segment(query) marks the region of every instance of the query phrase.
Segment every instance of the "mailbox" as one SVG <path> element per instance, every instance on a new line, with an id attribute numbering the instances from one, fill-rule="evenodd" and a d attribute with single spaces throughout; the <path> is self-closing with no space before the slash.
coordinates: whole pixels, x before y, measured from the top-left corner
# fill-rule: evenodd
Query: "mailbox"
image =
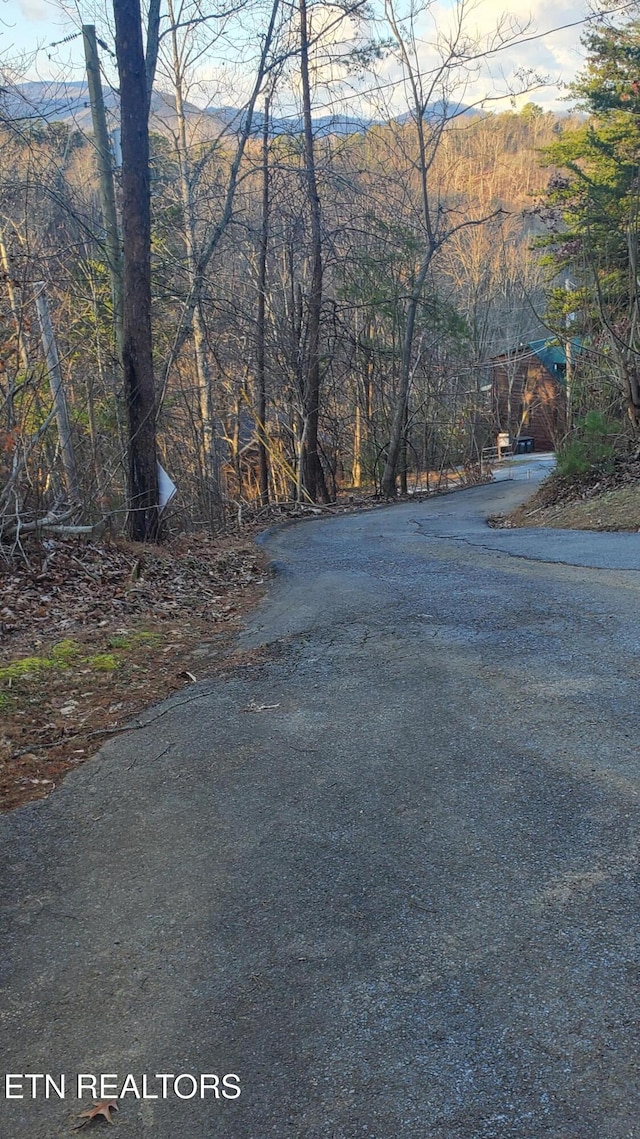
<path id="1" fill-rule="evenodd" d="M 510 436 L 508 432 L 502 432 L 497 434 L 497 446 L 498 458 L 502 457 L 503 453 L 507 453 L 510 449 Z"/>

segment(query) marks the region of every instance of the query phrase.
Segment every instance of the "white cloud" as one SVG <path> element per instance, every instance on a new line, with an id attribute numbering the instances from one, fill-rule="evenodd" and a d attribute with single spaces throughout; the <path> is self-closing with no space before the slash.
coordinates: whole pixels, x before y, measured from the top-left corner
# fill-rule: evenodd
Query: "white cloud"
<path id="1" fill-rule="evenodd" d="M 465 84 L 461 81 L 458 98 L 467 103 L 474 103 L 486 96 L 490 101 L 486 105 L 497 110 L 509 107 L 508 97 L 503 103 L 495 99 L 506 93 L 518 70 L 529 69 L 548 76 L 551 84 L 520 99 L 518 105 L 532 98 L 546 108 L 562 110 L 569 106 L 557 84 L 571 81 L 582 64 L 580 37 L 585 25 L 562 28 L 582 20 L 588 13 L 588 0 L 529 0 L 525 7 L 517 7 L 517 0 L 462 0 L 467 6 L 467 31 L 488 40 L 512 4 L 512 18 L 530 26 L 520 40 L 489 56 Z M 385 109 L 397 114 L 407 108 L 400 82 L 401 70 L 397 60 L 389 58 L 378 66 L 379 78 L 383 88 L 378 97 L 374 92 L 376 82 L 369 74 L 353 82 L 342 107 L 338 88 L 328 80 L 338 78 L 339 71 L 329 66 L 326 59 L 315 58 L 316 79 L 324 79 L 327 85 L 317 91 L 316 112 L 321 113 L 323 101 L 334 111 L 372 116 L 383 114 Z M 0 40 L 0 48 L 9 46 L 27 52 L 40 45 L 59 40 L 69 29 L 60 3 L 54 0 L 0 0 L 0 10 L 10 8 L 13 18 Z M 418 13 L 416 23 L 421 71 L 426 71 L 437 64 L 436 40 L 451 23 L 457 0 L 414 0 Z M 323 9 L 322 0 L 309 6 L 316 29 L 320 20 L 328 25 L 325 46 L 335 51 L 339 41 L 357 39 L 354 28 L 333 26 L 335 10 Z M 233 70 L 236 91 L 243 91 L 249 67 L 241 51 L 233 68 L 228 61 L 227 70 Z M 83 72 L 81 44 L 69 44 L 68 55 L 76 77 Z M 376 11 L 375 32 L 382 37 L 390 33 L 383 17 L 383 0 L 372 0 Z M 202 78 L 224 76 L 214 52 L 214 58 L 202 61 Z M 44 75 L 59 68 L 58 55 L 51 65 L 45 52 L 39 52 L 38 63 Z M 238 36 L 239 45 L 256 42 L 246 27 Z M 394 0 L 398 10 L 411 4 L 413 0 Z M 291 84 L 295 89 L 294 62 L 291 69 Z"/>
<path id="2" fill-rule="evenodd" d="M 518 72 L 534 72 L 549 79 L 549 84 L 530 96 L 543 105 L 559 109 L 567 106 L 560 84 L 571 82 L 582 65 L 584 57 L 580 42 L 585 25 L 581 22 L 588 13 L 586 0 L 534 0 L 525 8 L 519 8 L 510 15 L 523 29 L 522 34 L 511 35 L 503 50 L 493 52 L 482 66 L 482 77 L 470 88 L 475 98 L 481 97 L 485 92 L 492 97 L 505 92 Z M 475 10 L 470 23 L 477 28 L 481 36 L 491 38 L 494 31 L 505 16 L 504 0 L 482 0 Z"/>
<path id="3" fill-rule="evenodd" d="M 480 0 L 474 7 L 467 5 L 464 26 L 467 36 L 476 41 L 478 54 L 488 48 L 493 48 L 485 58 L 477 60 L 471 69 L 460 69 L 454 97 L 467 104 L 475 104 L 486 97 L 488 108 L 509 108 L 509 93 L 517 84 L 518 73 L 536 73 L 549 81 L 516 100 L 518 106 L 531 99 L 550 109 L 562 110 L 568 107 L 561 84 L 573 81 L 584 60 L 579 38 L 586 26 L 581 22 L 588 13 L 587 0 L 532 0 L 527 8 L 505 9 L 505 0 Z M 436 0 L 424 8 L 414 23 L 420 69 L 426 77 L 439 65 L 438 46 L 450 31 L 459 8 L 452 0 Z M 397 59 L 388 59 L 379 69 L 390 108 L 398 112 L 403 102 L 402 86 L 392 86 L 402 75 Z M 396 0 L 398 15 L 405 0 Z M 384 25 L 380 22 L 377 29 L 382 32 Z M 500 27 L 503 36 L 495 34 Z"/>
<path id="4" fill-rule="evenodd" d="M 51 6 L 44 0 L 18 0 L 18 11 L 21 18 L 29 22 L 37 22 L 41 23 L 49 20 L 51 15 Z"/>

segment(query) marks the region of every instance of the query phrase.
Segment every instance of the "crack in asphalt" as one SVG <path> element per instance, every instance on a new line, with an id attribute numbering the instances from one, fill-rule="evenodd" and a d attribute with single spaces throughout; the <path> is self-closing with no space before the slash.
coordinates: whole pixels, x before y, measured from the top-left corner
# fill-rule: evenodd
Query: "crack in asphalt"
<path id="1" fill-rule="evenodd" d="M 417 520 L 411 519 L 412 523 L 426 540 L 454 542 L 467 545 L 475 549 L 480 549 L 496 558 L 505 557 L 541 565 L 552 566 L 556 565 L 589 570 L 597 572 L 622 572 L 615 567 L 610 570 L 604 567 L 586 565 L 580 561 L 573 562 L 558 558 L 545 558 L 522 552 L 511 551 L 491 545 L 487 545 L 479 539 L 456 534 L 435 533 L 424 529 L 425 524 Z M 624 568 L 623 572 L 640 573 L 640 567 L 629 566 Z"/>

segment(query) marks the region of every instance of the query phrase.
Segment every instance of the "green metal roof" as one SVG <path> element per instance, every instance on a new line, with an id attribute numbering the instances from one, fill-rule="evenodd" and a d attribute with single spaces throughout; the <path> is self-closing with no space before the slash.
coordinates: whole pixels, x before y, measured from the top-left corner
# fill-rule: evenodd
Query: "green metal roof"
<path id="1" fill-rule="evenodd" d="M 556 378 L 564 379 L 566 370 L 566 354 L 564 344 L 556 338 L 547 338 L 529 342 L 529 346 L 550 374 Z M 582 344 L 580 338 L 574 337 L 571 341 L 573 353 L 577 355 L 581 350 Z"/>

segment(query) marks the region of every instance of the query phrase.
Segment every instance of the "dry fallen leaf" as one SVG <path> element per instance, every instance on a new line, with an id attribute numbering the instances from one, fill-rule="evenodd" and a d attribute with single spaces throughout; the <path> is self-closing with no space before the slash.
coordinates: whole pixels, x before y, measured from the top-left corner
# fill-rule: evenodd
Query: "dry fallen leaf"
<path id="1" fill-rule="evenodd" d="M 113 1123 L 110 1112 L 118 1110 L 118 1106 L 117 1101 L 110 1099 L 105 1099 L 94 1105 L 94 1107 L 85 1112 L 80 1113 L 79 1118 L 84 1118 L 85 1122 L 79 1125 L 76 1129 L 80 1129 L 99 1116 L 104 1117 L 108 1123 Z"/>
<path id="2" fill-rule="evenodd" d="M 0 558 L 0 666 L 34 657 L 59 661 L 52 649 L 59 641 L 75 645 L 76 655 L 60 656 L 60 665 L 5 681 L 10 699 L 2 710 L 0 737 L 0 810 L 47 795 L 60 780 L 98 745 L 84 745 L 92 730 L 115 727 L 115 716 L 128 719 L 142 707 L 188 683 L 193 685 L 220 663 L 217 645 L 227 641 L 228 622 L 252 605 L 265 570 L 250 541 L 229 537 L 214 540 L 197 535 L 181 535 L 152 551 L 144 550 L 144 566 L 136 566 L 140 552 L 124 541 L 78 543 L 76 538 L 52 538 L 33 546 L 33 562 Z M 216 643 L 198 664 L 190 651 L 215 637 Z M 104 668 L 92 666 L 95 655 L 105 655 Z M 47 784 L 27 782 L 28 778 L 53 780 Z"/>

